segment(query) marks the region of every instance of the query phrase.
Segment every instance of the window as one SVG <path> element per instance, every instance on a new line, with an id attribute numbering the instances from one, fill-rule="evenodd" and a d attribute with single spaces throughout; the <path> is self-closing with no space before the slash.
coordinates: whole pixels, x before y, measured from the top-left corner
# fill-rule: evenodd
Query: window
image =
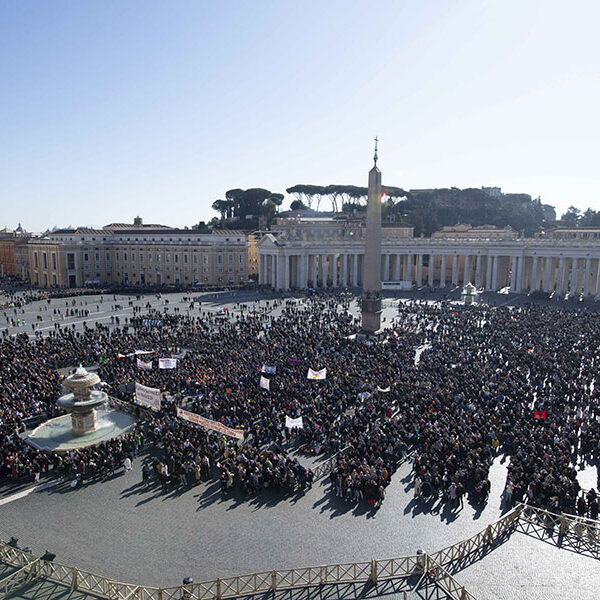
<path id="1" fill-rule="evenodd" d="M 165 258 L 167 263 L 171 262 L 170 261 L 170 253 L 166 253 Z"/>
<path id="2" fill-rule="evenodd" d="M 52 277 L 52 285 L 55 286 L 57 285 L 57 279 L 55 274 L 53 274 Z"/>
<path id="3" fill-rule="evenodd" d="M 140 263 L 143 263 L 144 261 L 144 254 L 140 252 L 139 257 Z"/>
<path id="4" fill-rule="evenodd" d="M 203 267 L 203 273 L 207 274 L 209 270 L 208 271 L 208 267 Z"/>
<path id="5" fill-rule="evenodd" d="M 240 265 L 244 264 L 244 254 L 239 254 L 239 263 Z"/>
<path id="6" fill-rule="evenodd" d="M 56 258 L 56 254 L 54 253 L 53 252 L 51 256 L 52 262 L 52 269 L 55 270 L 56 270 L 57 266 Z"/>
<path id="7" fill-rule="evenodd" d="M 218 254 L 217 257 L 217 264 L 222 265 L 223 263 L 223 256 L 222 254 Z"/>
<path id="8" fill-rule="evenodd" d="M 228 256 L 228 264 L 231 265 L 233 264 L 234 258 L 233 254 L 230 253 Z"/>
<path id="9" fill-rule="evenodd" d="M 34 254 L 34 264 L 35 268 L 38 268 L 38 254 L 36 251 Z M 37 281 L 35 282 L 38 283 Z M 37 279 L 37 275 L 36 278 Z"/>
<path id="10" fill-rule="evenodd" d="M 203 263 L 204 265 L 208 265 L 209 263 L 208 259 L 208 255 L 207 254 L 203 254 Z"/>
<path id="11" fill-rule="evenodd" d="M 110 260 L 110 253 L 108 252 L 106 252 L 106 261 L 109 262 Z"/>
<path id="12" fill-rule="evenodd" d="M 188 255 L 186 254 L 184 254 L 184 264 L 188 264 Z"/>
<path id="13" fill-rule="evenodd" d="M 198 255 L 196 254 L 194 254 L 194 260 L 194 264 L 198 264 Z"/>
<path id="14" fill-rule="evenodd" d="M 43 268 L 46 269 L 47 269 L 47 254 L 44 252 L 42 255 Z"/>
<path id="15" fill-rule="evenodd" d="M 88 253 L 84 253 L 84 261 L 87 262 L 89 261 L 89 257 Z M 118 253 L 117 255 L 117 261 L 118 259 Z"/>
<path id="16" fill-rule="evenodd" d="M 116 260 L 118 261 L 120 260 L 119 256 L 119 252 L 116 252 Z M 84 256 L 86 256 L 85 260 L 87 260 L 87 254 Z"/>
<path id="17" fill-rule="evenodd" d="M 100 258 L 100 256 L 98 252 L 96 252 L 95 255 L 95 261 L 98 262 L 99 262 Z"/>
<path id="18" fill-rule="evenodd" d="M 123 256 L 123 260 L 126 261 L 128 260 L 127 255 L 127 253 L 124 253 Z"/>
<path id="19" fill-rule="evenodd" d="M 175 259 L 175 263 L 178 263 L 179 261 L 179 255 L 177 254 L 175 254 L 174 259 Z"/>

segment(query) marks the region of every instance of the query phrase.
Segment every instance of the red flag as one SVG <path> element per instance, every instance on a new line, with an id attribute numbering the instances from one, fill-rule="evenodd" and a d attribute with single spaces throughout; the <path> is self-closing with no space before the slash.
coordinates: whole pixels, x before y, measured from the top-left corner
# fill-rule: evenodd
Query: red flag
<path id="1" fill-rule="evenodd" d="M 546 419 L 546 411 L 544 410 L 542 411 L 534 411 L 533 415 L 535 419 L 537 419 L 541 418 L 542 419 Z"/>

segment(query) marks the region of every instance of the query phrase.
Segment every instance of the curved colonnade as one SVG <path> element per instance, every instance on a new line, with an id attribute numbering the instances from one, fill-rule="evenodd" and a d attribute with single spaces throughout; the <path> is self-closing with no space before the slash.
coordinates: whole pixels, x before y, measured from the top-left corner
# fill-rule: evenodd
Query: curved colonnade
<path id="1" fill-rule="evenodd" d="M 471 281 L 479 290 L 496 291 L 509 287 L 511 292 L 518 293 L 544 292 L 560 294 L 579 294 L 600 299 L 600 243 L 596 241 L 560 241 L 543 239 L 505 240 L 464 240 L 411 239 L 382 244 L 381 281 L 403 282 L 405 287 L 427 285 L 432 288 L 459 287 Z M 309 243 L 302 241 L 279 240 L 269 234 L 259 244 L 259 283 L 280 290 L 315 288 L 360 287 L 363 281 L 364 243 L 341 241 L 337 243 Z"/>

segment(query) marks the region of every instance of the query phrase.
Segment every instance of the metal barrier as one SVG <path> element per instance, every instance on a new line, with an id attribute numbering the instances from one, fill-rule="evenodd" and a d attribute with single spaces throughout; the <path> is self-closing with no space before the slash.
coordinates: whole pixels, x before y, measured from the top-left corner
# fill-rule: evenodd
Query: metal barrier
<path id="1" fill-rule="evenodd" d="M 429 556 L 439 565 L 444 566 L 463 559 L 470 554 L 487 545 L 491 545 L 506 533 L 512 532 L 515 528 L 521 514 L 522 507 L 518 505 L 515 509 L 494 523 L 488 525 L 486 529 L 463 541 L 440 550 Z"/>
<path id="2" fill-rule="evenodd" d="M 511 512 L 472 537 L 430 554 L 419 554 L 412 556 L 280 570 L 265 571 L 166 588 L 149 587 L 119 582 L 87 571 L 53 562 L 48 562 L 0 541 L 0 562 L 13 567 L 14 571 L 0 581 L 0 593 L 7 593 L 41 577 L 69 588 L 112 600 L 219 600 L 247 595 L 339 583 L 370 582 L 375 586 L 379 581 L 419 576 L 415 589 L 424 581 L 431 582 L 454 600 L 474 600 L 474 596 L 458 583 L 447 569 L 452 563 L 459 562 L 479 550 L 490 548 L 504 536 L 513 532 L 519 524 L 526 533 L 529 527 L 539 527 L 560 539 L 571 537 L 592 543 L 598 552 L 600 545 L 600 522 L 566 515 L 560 515 L 535 507 L 519 504 Z"/>
<path id="3" fill-rule="evenodd" d="M 29 554 L 0 542 L 0 560 L 29 574 L 27 581 L 19 580 L 21 585 L 36 578 L 43 578 L 77 590 L 113 600 L 215 600 L 303 587 L 342 583 L 360 582 L 376 584 L 384 580 L 420 576 L 419 584 L 426 578 L 455 600 L 474 600 L 473 596 L 445 569 L 446 565 L 465 556 L 483 545 L 490 545 L 513 527 L 522 509 L 518 508 L 499 521 L 471 538 L 430 555 L 422 554 L 412 556 L 280 570 L 266 571 L 173 587 L 157 588 L 117 582 L 99 575 L 53 562 L 45 562 Z"/>
<path id="4" fill-rule="evenodd" d="M 568 546 L 580 552 L 587 552 L 596 557 L 600 555 L 600 521 L 563 513 L 557 514 L 534 506 L 520 504 L 521 511 L 520 525 L 521 531 L 528 534 L 534 533 L 542 539 L 554 539 L 559 547 Z"/>

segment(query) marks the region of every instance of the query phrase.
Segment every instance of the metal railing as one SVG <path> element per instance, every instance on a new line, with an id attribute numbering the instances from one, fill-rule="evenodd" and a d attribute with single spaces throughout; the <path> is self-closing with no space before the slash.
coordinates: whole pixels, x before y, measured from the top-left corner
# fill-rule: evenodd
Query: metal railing
<path id="1" fill-rule="evenodd" d="M 253 594 L 332 584 L 360 582 L 376 584 L 384 580 L 419 577 L 416 588 L 427 579 L 454 600 L 474 600 L 474 596 L 459 583 L 447 569 L 453 563 L 462 561 L 477 551 L 490 548 L 505 536 L 510 534 L 519 526 L 527 532 L 528 526 L 540 527 L 559 538 L 570 536 L 589 541 L 600 549 L 600 522 L 567 515 L 559 515 L 536 507 L 520 504 L 509 513 L 470 538 L 429 554 L 288 569 L 265 571 L 216 579 L 187 585 L 159 588 L 119 582 L 78 568 L 45 561 L 27 552 L 0 542 L 0 562 L 13 567 L 14 571 L 0 581 L 0 592 L 7 593 L 38 578 L 43 578 L 75 590 L 113 600 L 219 600 Z"/>
<path id="2" fill-rule="evenodd" d="M 569 546 L 579 551 L 586 551 L 596 556 L 600 555 L 600 521 L 594 520 L 565 513 L 561 514 L 554 513 L 534 506 L 521 504 L 520 528 L 525 533 L 535 533 L 543 539 L 555 539 L 558 546 Z"/>
<path id="3" fill-rule="evenodd" d="M 487 545 L 491 545 L 504 535 L 513 532 L 521 515 L 522 507 L 519 505 L 512 511 L 494 523 L 488 525 L 486 529 L 465 540 L 442 549 L 429 555 L 438 565 L 445 566 L 453 562 L 462 560 L 470 554 Z"/>
<path id="4" fill-rule="evenodd" d="M 150 587 L 118 582 L 87 571 L 53 562 L 42 561 L 30 554 L 0 542 L 0 561 L 29 573 L 30 581 L 34 578 L 44 578 L 75 590 L 114 600 L 218 600 L 258 593 L 265 593 L 295 588 L 343 583 L 360 582 L 376 584 L 383 580 L 420 576 L 419 583 L 425 578 L 433 582 L 452 598 L 458 600 L 470 600 L 474 598 L 463 586 L 459 584 L 444 567 L 451 562 L 462 558 L 482 545 L 491 545 L 501 536 L 512 528 L 522 510 L 518 508 L 476 536 L 430 555 L 422 554 L 411 556 L 279 570 L 265 571 L 223 578 L 186 585 L 162 588 Z"/>

